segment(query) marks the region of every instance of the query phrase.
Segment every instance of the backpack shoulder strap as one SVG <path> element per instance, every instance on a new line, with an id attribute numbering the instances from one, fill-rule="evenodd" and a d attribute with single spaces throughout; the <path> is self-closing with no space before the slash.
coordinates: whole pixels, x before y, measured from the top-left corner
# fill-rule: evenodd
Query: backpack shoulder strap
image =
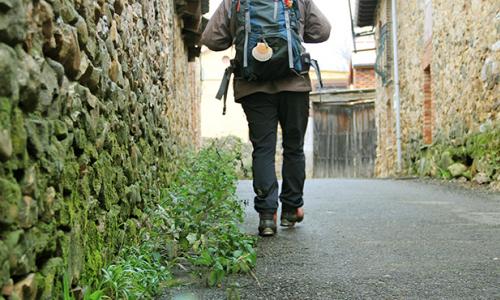
<path id="1" fill-rule="evenodd" d="M 233 44 L 235 39 L 238 31 L 238 26 L 240 26 L 238 22 L 238 15 L 236 14 L 240 13 L 241 7 L 241 0 L 231 0 L 231 5 L 229 13 L 229 25 L 230 33 L 233 38 Z"/>

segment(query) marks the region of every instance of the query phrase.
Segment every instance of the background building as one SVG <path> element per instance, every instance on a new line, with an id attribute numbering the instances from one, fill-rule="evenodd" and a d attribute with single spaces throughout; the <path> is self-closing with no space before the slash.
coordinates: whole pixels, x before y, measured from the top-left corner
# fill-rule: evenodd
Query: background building
<path id="1" fill-rule="evenodd" d="M 399 58 L 398 62 L 400 82 L 402 155 L 404 173 L 417 172 L 422 175 L 451 177 L 464 176 L 470 179 L 478 174 L 487 177 L 487 181 L 498 179 L 498 149 L 484 145 L 497 145 L 499 141 L 498 132 L 500 83 L 500 2 L 495 0 L 467 1 L 420 0 L 414 1 L 397 0 L 397 21 Z M 381 176 L 396 174 L 396 118 L 394 102 L 394 74 L 392 34 L 392 9 L 390 0 L 356 0 L 356 22 L 357 27 L 371 26 L 375 34 L 377 53 L 376 65 L 377 77 L 376 120 L 378 135 L 376 174 Z M 454 164 L 462 164 L 463 172 L 454 172 L 449 168 Z M 478 133 L 485 136 L 483 142 L 474 142 Z M 484 151 L 475 149 L 484 146 Z"/>

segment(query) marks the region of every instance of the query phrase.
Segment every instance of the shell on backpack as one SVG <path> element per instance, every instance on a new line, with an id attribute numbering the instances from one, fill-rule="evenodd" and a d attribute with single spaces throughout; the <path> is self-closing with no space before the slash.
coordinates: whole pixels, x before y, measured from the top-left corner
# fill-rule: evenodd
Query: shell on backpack
<path id="1" fill-rule="evenodd" d="M 265 43 L 260 43 L 256 44 L 258 45 L 252 49 L 252 56 L 257 60 L 261 62 L 263 62 L 267 61 L 272 58 L 273 52 L 273 51 L 271 47 L 270 47 Z"/>

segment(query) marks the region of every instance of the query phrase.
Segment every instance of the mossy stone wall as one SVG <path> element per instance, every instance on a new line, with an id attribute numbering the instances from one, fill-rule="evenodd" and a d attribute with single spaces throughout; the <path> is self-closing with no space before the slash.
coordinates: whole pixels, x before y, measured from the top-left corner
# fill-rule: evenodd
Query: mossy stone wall
<path id="1" fill-rule="evenodd" d="M 500 2 L 495 0 L 470 1 L 466 0 L 447 1 L 441 0 L 419 0 L 415 1 L 397 0 L 400 85 L 403 173 L 412 174 L 419 159 L 430 154 L 428 149 L 460 148 L 465 140 L 475 140 L 474 136 L 489 134 L 494 137 L 500 121 L 500 34 Z M 383 177 L 397 175 L 396 158 L 396 118 L 393 105 L 394 85 L 390 81 L 385 87 L 379 78 L 377 92 L 376 112 L 378 135 L 376 174 Z M 380 31 L 380 25 L 390 21 L 391 0 L 380 0 L 376 12 L 377 39 Z M 424 90 L 427 79 L 432 97 L 429 107 L 425 104 L 428 99 Z M 424 143 L 426 129 L 431 131 L 432 145 Z M 491 165 L 496 164 L 495 158 L 486 158 Z M 499 180 L 494 175 L 489 180 Z M 390 69 L 394 62 L 389 61 Z M 392 51 L 392 46 L 385 51 Z M 457 161 L 463 160 L 456 157 Z"/>
<path id="2" fill-rule="evenodd" d="M 135 238 L 142 209 L 158 195 L 159 187 L 168 185 L 178 166 L 176 159 L 196 144 L 198 132 L 196 118 L 198 95 L 196 66 L 188 62 L 188 55 L 182 37 L 181 19 L 176 15 L 174 0 L 0 0 L 0 289 L 0 298 L 52 299 L 60 297 L 61 275 L 66 273 L 74 286 L 89 284 L 112 259 L 119 248 Z"/>

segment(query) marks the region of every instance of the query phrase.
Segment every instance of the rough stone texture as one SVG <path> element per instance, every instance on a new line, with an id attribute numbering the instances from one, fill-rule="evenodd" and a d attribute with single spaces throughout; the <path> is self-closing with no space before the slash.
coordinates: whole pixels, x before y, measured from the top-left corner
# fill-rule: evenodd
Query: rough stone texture
<path id="1" fill-rule="evenodd" d="M 0 288 L 2 295 L 14 299 L 53 299 L 61 297 L 62 273 L 67 272 L 73 286 L 84 286 L 97 276 L 125 242 L 134 239 L 135 231 L 128 224 L 136 224 L 144 207 L 157 199 L 160 188 L 168 185 L 179 165 L 176 161 L 186 150 L 196 147 L 199 139 L 199 93 L 198 62 L 188 63 L 188 47 L 184 40 L 182 16 L 176 8 L 180 1 L 128 0 L 77 1 L 61 0 L 0 0 Z"/>
<path id="2" fill-rule="evenodd" d="M 426 117 L 424 110 L 424 69 L 429 62 L 431 79 L 432 101 L 430 116 L 431 124 L 425 128 L 432 128 L 432 143 L 458 147 L 466 145 L 469 137 L 482 132 L 480 127 L 491 123 L 490 130 L 498 130 L 500 101 L 498 97 L 500 93 L 500 52 L 499 48 L 500 24 L 500 2 L 494 0 L 472 1 L 467 0 L 451 1 L 437 0 L 429 1 L 408 1 L 398 0 L 398 33 L 399 63 L 401 87 L 401 116 L 403 159 L 403 172 L 410 173 L 421 164 L 426 165 L 419 159 L 425 156 L 424 139 L 424 124 Z M 384 87 L 379 79 L 376 110 L 379 135 L 376 172 L 379 176 L 388 176 L 396 173 L 396 162 L 395 115 L 393 109 L 393 83 Z M 376 13 L 375 25 L 383 24 L 388 20 L 390 0 L 379 1 Z M 431 16 L 426 10 L 426 2 L 431 4 Z M 489 165 L 498 163 L 490 158 Z M 442 153 L 437 153 L 437 161 Z"/>

